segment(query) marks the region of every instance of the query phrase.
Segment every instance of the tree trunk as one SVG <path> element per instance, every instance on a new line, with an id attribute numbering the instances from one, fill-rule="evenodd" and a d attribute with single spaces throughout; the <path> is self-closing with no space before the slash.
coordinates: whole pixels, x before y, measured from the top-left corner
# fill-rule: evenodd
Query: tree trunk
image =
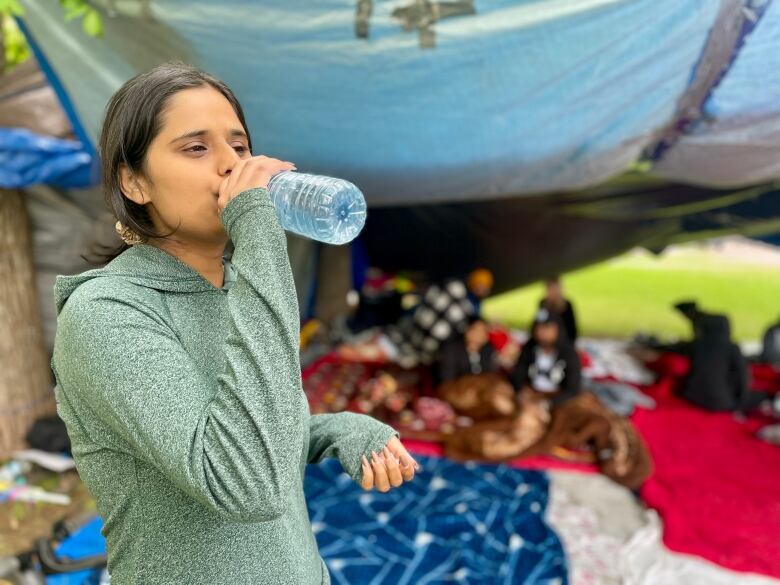
<path id="1" fill-rule="evenodd" d="M 44 343 L 33 261 L 29 221 L 22 194 L 17 190 L 0 190 L 0 457 L 7 456 L 11 450 L 26 448 L 25 435 L 33 421 L 44 415 L 52 415 L 56 410 L 48 358 Z"/>
<path id="2" fill-rule="evenodd" d="M 4 26 L 4 19 L 8 17 L 0 15 L 0 78 L 5 71 L 6 64 L 5 53 L 5 45 L 3 32 Z"/>

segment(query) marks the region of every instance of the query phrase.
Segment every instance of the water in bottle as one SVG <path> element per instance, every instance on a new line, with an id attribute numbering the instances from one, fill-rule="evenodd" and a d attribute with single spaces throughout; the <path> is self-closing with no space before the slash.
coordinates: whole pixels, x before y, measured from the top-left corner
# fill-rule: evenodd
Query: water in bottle
<path id="1" fill-rule="evenodd" d="M 273 176 L 268 185 L 270 197 L 275 207 L 282 227 L 286 230 L 308 238 L 331 244 L 344 244 L 354 239 L 363 227 L 367 216 L 365 199 L 359 189 L 350 182 L 340 179 L 289 171 L 285 171 Z"/>

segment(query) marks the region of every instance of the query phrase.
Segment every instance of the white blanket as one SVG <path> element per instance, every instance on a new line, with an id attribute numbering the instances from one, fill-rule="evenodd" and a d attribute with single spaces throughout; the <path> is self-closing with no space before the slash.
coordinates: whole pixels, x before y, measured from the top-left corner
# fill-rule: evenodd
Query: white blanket
<path id="1" fill-rule="evenodd" d="M 551 473 L 550 500 L 547 512 L 547 520 L 561 539 L 566 550 L 571 585 L 779 585 L 780 581 L 768 577 L 731 571 L 699 558 L 669 551 L 662 543 L 662 523 L 655 511 L 645 509 L 630 491 L 602 476 L 557 471 Z"/>

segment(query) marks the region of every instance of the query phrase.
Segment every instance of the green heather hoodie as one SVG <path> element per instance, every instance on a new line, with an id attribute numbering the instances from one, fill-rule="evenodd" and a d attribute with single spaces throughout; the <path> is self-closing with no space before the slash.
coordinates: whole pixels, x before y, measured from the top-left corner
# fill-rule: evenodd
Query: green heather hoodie
<path id="1" fill-rule="evenodd" d="M 265 188 L 246 190 L 229 202 L 220 217 L 235 247 L 232 259 L 234 281 L 219 290 L 180 260 L 152 245 L 134 245 L 103 268 L 58 278 L 55 287 L 58 322 L 52 365 L 56 377 L 58 412 L 66 423 L 79 473 L 94 497 L 104 523 L 112 585 L 288 584 L 315 585 L 331 582 L 312 533 L 303 491 L 305 464 L 336 456 L 348 474 L 359 483 L 362 477 L 360 456 L 381 448 L 395 434 L 393 429 L 371 418 L 350 413 L 311 415 L 302 389 L 299 359 L 299 314 L 284 234 Z"/>

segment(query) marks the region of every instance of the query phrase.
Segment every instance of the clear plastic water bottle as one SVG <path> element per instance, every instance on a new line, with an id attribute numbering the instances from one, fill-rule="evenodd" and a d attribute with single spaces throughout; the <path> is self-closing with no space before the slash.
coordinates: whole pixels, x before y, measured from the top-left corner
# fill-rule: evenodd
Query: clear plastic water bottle
<path id="1" fill-rule="evenodd" d="M 272 177 L 268 187 L 271 199 L 275 207 L 282 227 L 286 230 L 308 238 L 331 244 L 340 245 L 353 240 L 362 229 L 365 223 L 367 212 L 366 202 L 360 190 L 353 184 L 345 180 L 290 171 L 284 171 Z"/>

